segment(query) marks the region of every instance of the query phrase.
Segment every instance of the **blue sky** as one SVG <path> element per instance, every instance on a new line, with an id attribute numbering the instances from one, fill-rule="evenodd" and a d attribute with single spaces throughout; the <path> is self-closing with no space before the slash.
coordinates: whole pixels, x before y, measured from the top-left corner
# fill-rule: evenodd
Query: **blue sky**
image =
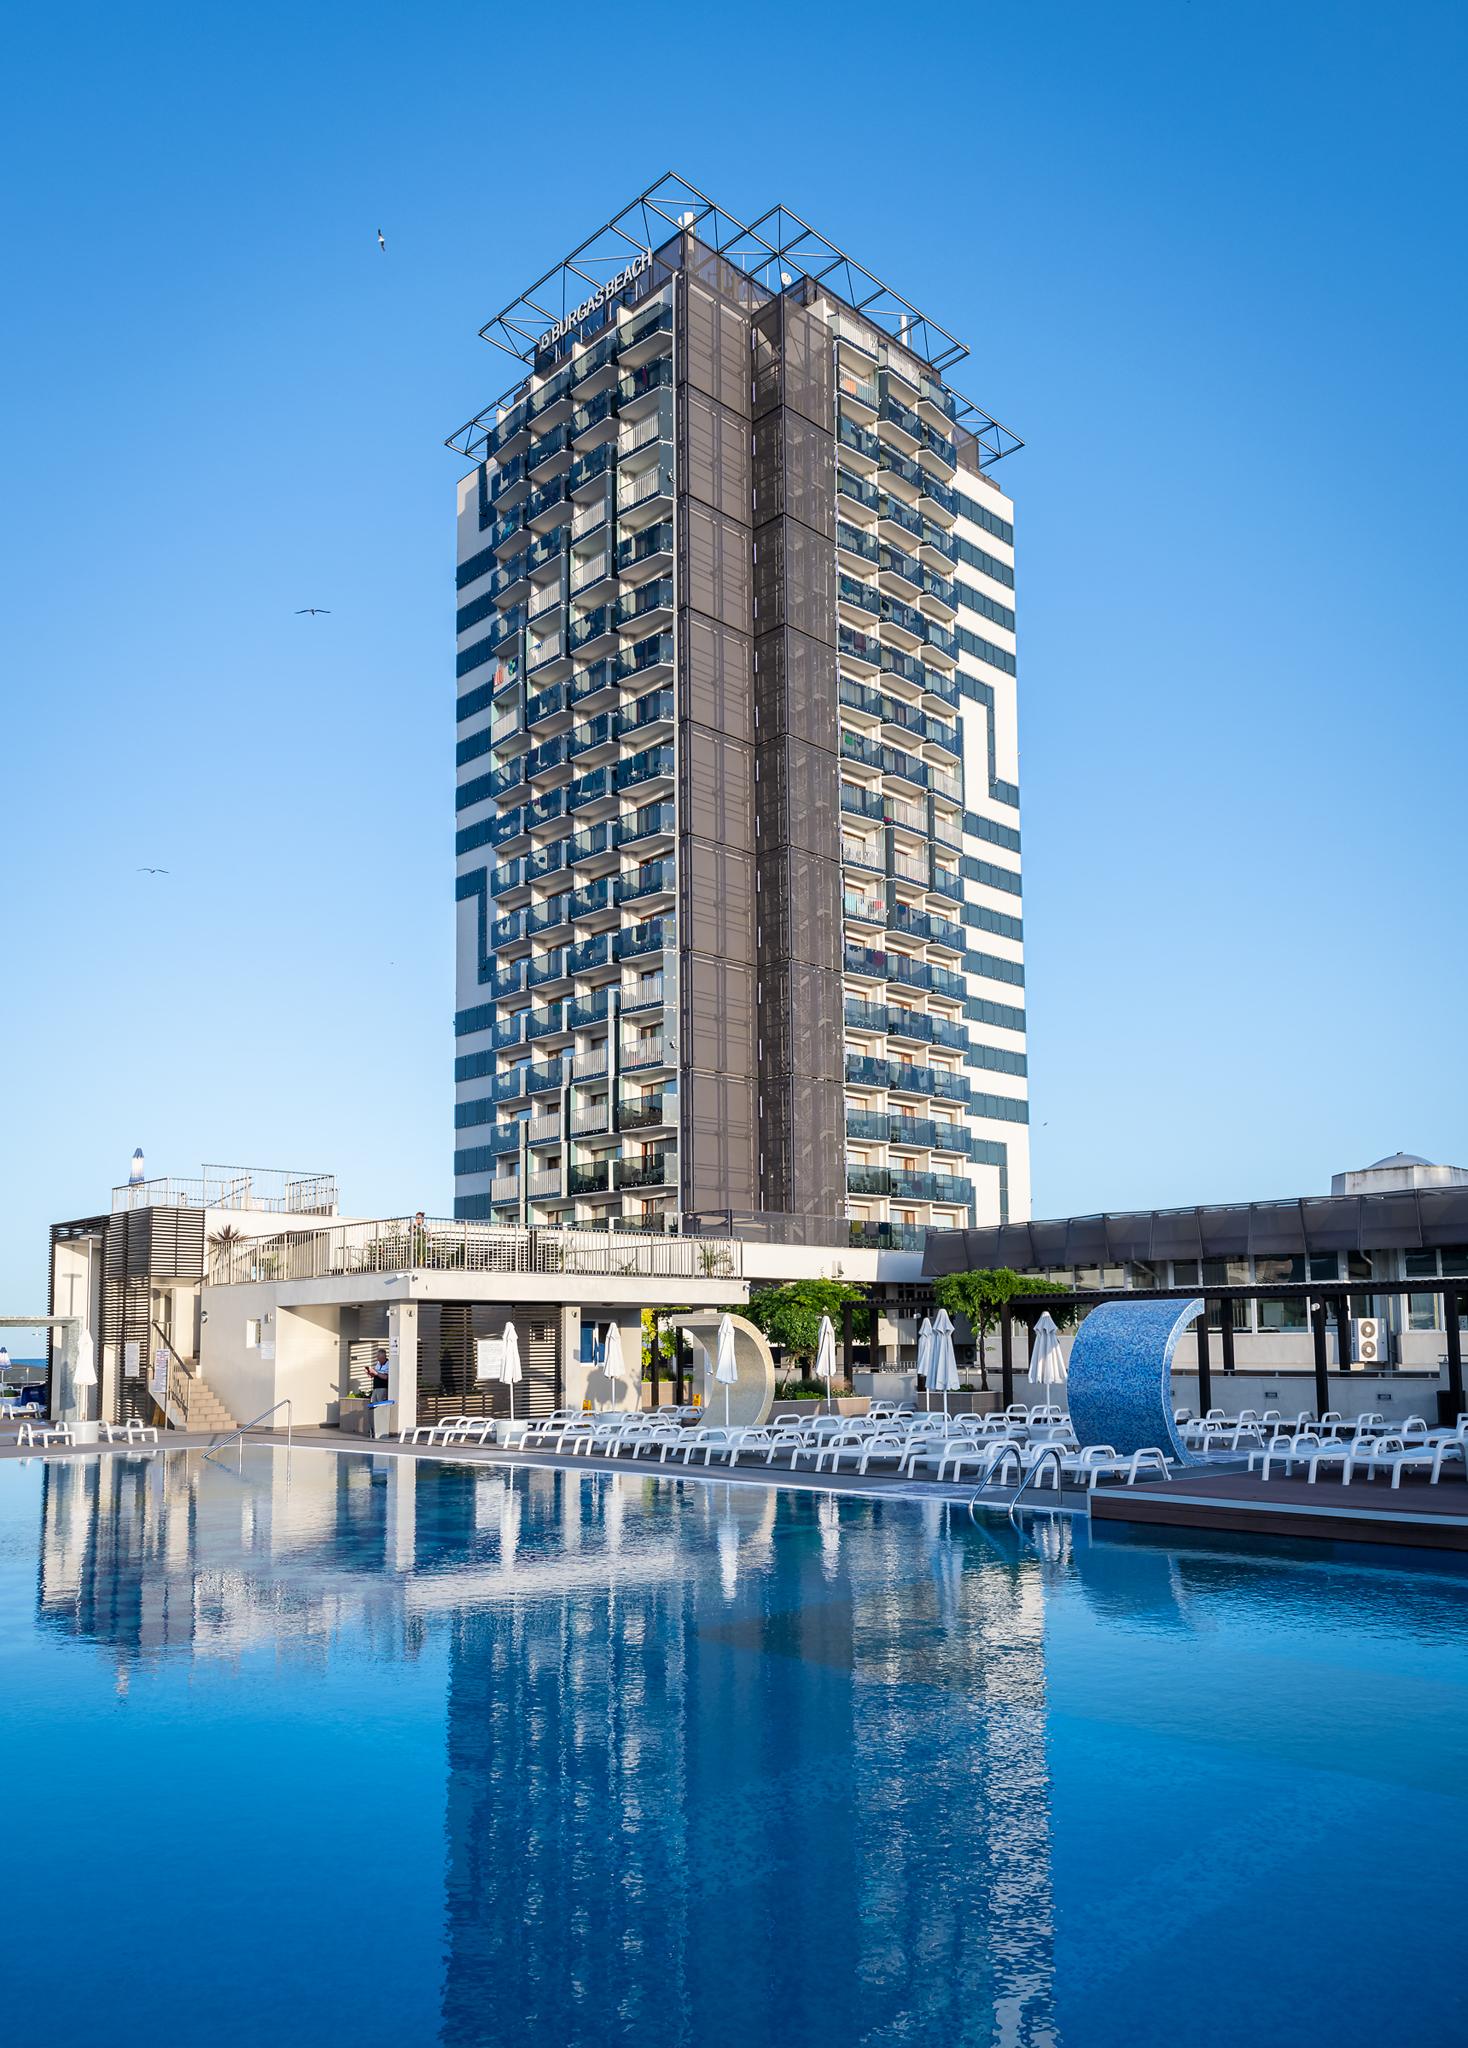
<path id="1" fill-rule="evenodd" d="M 747 219 L 781 198 L 973 345 L 956 381 L 1027 439 L 1003 474 L 1019 505 L 1022 758 L 1037 1211 L 1296 1194 L 1398 1146 L 1468 1163 L 1463 857 L 1464 13 L 1454 6 L 1030 5 L 840 9 L 561 6 L 532 14 L 450 5 L 285 8 L 110 7 L 13 14 L 4 64 L 7 456 L 3 522 L 5 884 L 0 935 L 6 1176 L 0 1191 L 0 1282 L 9 1301 L 43 1299 L 47 1222 L 93 1211 L 141 1141 L 153 1170 L 192 1173 L 202 1159 L 334 1168 L 358 1214 L 451 1206 L 453 461 L 441 439 L 509 381 L 477 326 L 624 201 L 672 166 Z"/>

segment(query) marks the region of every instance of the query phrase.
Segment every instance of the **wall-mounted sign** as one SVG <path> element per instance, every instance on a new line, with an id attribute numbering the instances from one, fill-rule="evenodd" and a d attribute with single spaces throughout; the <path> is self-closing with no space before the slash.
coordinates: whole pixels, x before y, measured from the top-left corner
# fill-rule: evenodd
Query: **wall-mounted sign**
<path id="1" fill-rule="evenodd" d="M 542 352 L 552 347 L 594 313 L 600 310 L 650 268 L 652 257 L 651 248 L 646 248 L 620 272 L 606 281 L 576 308 L 542 333 L 536 343 L 537 352 Z"/>
<path id="2" fill-rule="evenodd" d="M 503 1338 L 488 1338 L 476 1340 L 476 1376 L 479 1381 L 503 1380 L 503 1372 L 505 1347 Z"/>
<path id="3" fill-rule="evenodd" d="M 139 1340 L 127 1340 L 124 1344 L 124 1371 L 126 1377 L 138 1377 L 141 1372 L 141 1346 Z"/>

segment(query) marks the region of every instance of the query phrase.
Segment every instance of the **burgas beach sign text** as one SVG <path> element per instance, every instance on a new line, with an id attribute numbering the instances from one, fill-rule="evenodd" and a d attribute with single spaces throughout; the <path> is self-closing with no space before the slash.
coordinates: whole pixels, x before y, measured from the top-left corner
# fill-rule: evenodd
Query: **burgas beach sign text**
<path id="1" fill-rule="evenodd" d="M 644 250 L 620 272 L 606 281 L 582 303 L 539 336 L 536 344 L 537 354 L 553 347 L 591 315 L 605 306 L 649 268 L 652 260 L 651 248 Z"/>

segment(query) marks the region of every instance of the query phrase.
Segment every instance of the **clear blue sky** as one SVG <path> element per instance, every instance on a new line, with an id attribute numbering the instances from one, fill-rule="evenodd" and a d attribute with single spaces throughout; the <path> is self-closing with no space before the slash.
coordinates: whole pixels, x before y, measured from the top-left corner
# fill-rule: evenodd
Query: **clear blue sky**
<path id="1" fill-rule="evenodd" d="M 508 381 L 476 327 L 626 199 L 672 166 L 747 219 L 781 198 L 973 344 L 958 382 L 1028 441 L 1003 474 L 1019 505 L 1022 749 L 1036 1197 L 1039 1213 L 1303 1192 L 1398 1145 L 1468 1163 L 1464 1059 L 1464 14 L 1460 6 L 1019 4 L 924 8 L 288 7 L 17 10 L 6 54 L 4 638 L 3 1138 L 0 1294 L 26 1306 L 43 1298 L 45 1225 L 96 1208 L 140 1141 L 155 1171 L 196 1172 L 200 1158 L 335 1169 L 359 1214 L 451 1206 L 453 490 L 457 466 L 440 441 Z"/>

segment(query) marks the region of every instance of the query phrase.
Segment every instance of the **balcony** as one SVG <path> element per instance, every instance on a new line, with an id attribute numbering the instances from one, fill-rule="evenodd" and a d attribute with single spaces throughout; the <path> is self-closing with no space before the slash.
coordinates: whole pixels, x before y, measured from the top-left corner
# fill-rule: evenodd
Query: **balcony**
<path id="1" fill-rule="evenodd" d="M 885 981 L 888 977 L 888 956 L 884 951 L 847 943 L 844 948 L 843 965 L 844 973 L 856 979 Z"/>
<path id="2" fill-rule="evenodd" d="M 853 1248 L 915 1251 L 923 1249 L 926 1233 L 921 1226 L 869 1220 L 853 1220 L 849 1225 L 850 1243 Z"/>
<path id="3" fill-rule="evenodd" d="M 568 979 L 564 948 L 558 947 L 531 961 L 525 979 L 525 985 L 529 988 L 544 987 Z"/>
<path id="4" fill-rule="evenodd" d="M 526 1183 L 527 1200 L 558 1200 L 562 1198 L 562 1174 L 559 1166 L 528 1175 Z"/>
<path id="5" fill-rule="evenodd" d="M 571 1079 L 576 1082 L 604 1079 L 608 1072 L 608 1047 L 604 1040 L 601 1044 L 574 1055 L 571 1070 Z"/>
<path id="6" fill-rule="evenodd" d="M 527 1093 L 533 1094 L 559 1091 L 565 1080 L 564 1064 L 559 1058 L 541 1065 L 533 1065 L 525 1071 L 525 1082 Z"/>
<path id="7" fill-rule="evenodd" d="M 559 820 L 566 812 L 566 792 L 564 788 L 552 788 L 537 796 L 525 804 L 523 815 L 524 828 L 528 831 L 534 831 Z"/>
<path id="8" fill-rule="evenodd" d="M 670 1125 L 675 1121 L 675 1097 L 659 1095 L 634 1101 L 623 1101 L 618 1108 L 617 1123 L 619 1132 L 628 1133 L 639 1130 Z"/>
<path id="9" fill-rule="evenodd" d="M 619 519 L 624 519 L 630 514 L 656 506 L 659 501 L 670 499 L 672 495 L 672 470 L 670 454 L 665 454 L 648 467 L 633 474 L 619 474 L 617 488 L 617 508 Z"/>
<path id="10" fill-rule="evenodd" d="M 491 950 L 498 953 L 524 939 L 526 935 L 525 920 L 526 914 L 523 909 L 516 909 L 491 921 L 489 934 Z"/>
<path id="11" fill-rule="evenodd" d="M 669 1186 L 672 1182 L 674 1170 L 673 1155 L 664 1153 L 639 1160 L 622 1159 L 615 1162 L 614 1183 L 619 1191 L 641 1188 Z"/>
<path id="12" fill-rule="evenodd" d="M 582 1029 L 607 1019 L 609 1012 L 608 990 L 600 989 L 593 996 L 575 999 L 568 1006 L 568 1022 L 573 1029 Z"/>
<path id="13" fill-rule="evenodd" d="M 624 983 L 620 991 L 619 1014 L 626 1016 L 663 1007 L 665 1000 L 665 982 L 661 970 L 642 974 L 635 980 Z"/>
<path id="14" fill-rule="evenodd" d="M 654 746 L 616 763 L 615 776 L 616 788 L 619 793 L 654 782 L 666 781 L 671 784 L 674 773 L 674 753 L 671 746 Z"/>
<path id="15" fill-rule="evenodd" d="M 536 1113 L 519 1128 L 524 1130 L 527 1145 L 532 1148 L 561 1143 L 562 1137 L 561 1116 L 557 1113 Z"/>
<path id="16" fill-rule="evenodd" d="M 877 1088 L 885 1088 L 887 1084 L 887 1062 L 880 1058 L 848 1053 L 845 1060 L 845 1078 L 848 1085 Z"/>
<path id="17" fill-rule="evenodd" d="M 572 1165 L 567 1176 L 567 1194 L 572 1197 L 609 1192 L 609 1161 L 603 1160 Z"/>
<path id="18" fill-rule="evenodd" d="M 604 657 L 572 676 L 568 691 L 569 701 L 573 707 L 593 708 L 600 705 L 610 708 L 615 702 L 619 689 L 614 660 Z"/>
<path id="19" fill-rule="evenodd" d="M 843 918 L 847 924 L 881 927 L 887 922 L 884 894 L 866 894 L 844 889 L 842 900 Z"/>
<path id="20" fill-rule="evenodd" d="M 623 648 L 616 658 L 616 673 L 619 679 L 624 681 L 665 665 L 671 667 L 674 659 L 674 640 L 671 631 L 650 636 Z"/>
<path id="21" fill-rule="evenodd" d="M 620 630 L 659 612 L 671 613 L 674 600 L 673 580 L 669 575 L 650 579 L 618 599 L 615 609 L 615 624 Z"/>
<path id="22" fill-rule="evenodd" d="M 613 955 L 619 962 L 661 951 L 673 942 L 674 932 L 671 919 L 656 918 L 616 934 L 613 943 Z"/>
<path id="23" fill-rule="evenodd" d="M 611 950 L 610 933 L 603 932 L 578 943 L 569 949 L 567 957 L 568 970 L 574 977 L 583 977 L 611 965 Z"/>
<path id="24" fill-rule="evenodd" d="M 625 573 L 646 563 L 660 561 L 663 556 L 671 557 L 673 546 L 673 524 L 671 520 L 664 520 L 646 527 L 639 533 L 618 537 L 617 564 L 619 572 Z"/>
<path id="25" fill-rule="evenodd" d="M 574 655 L 590 655 L 610 649 L 615 643 L 615 620 L 613 606 L 604 604 L 573 620 L 570 627 L 568 642 L 570 652 Z"/>
<path id="26" fill-rule="evenodd" d="M 961 926 L 936 914 L 916 911 L 901 903 L 892 906 L 887 915 L 888 928 L 927 942 L 960 952 L 964 951 L 964 938 Z"/>
<path id="27" fill-rule="evenodd" d="M 649 735 L 659 727 L 672 727 L 675 715 L 675 700 L 672 688 L 660 687 L 646 692 L 616 714 L 616 729 L 619 739 L 626 740 L 639 735 Z"/>
<path id="28" fill-rule="evenodd" d="M 614 714 L 606 712 L 573 728 L 569 736 L 568 759 L 583 760 L 585 765 L 590 766 L 593 757 L 610 760 L 615 753 L 618 739 L 617 727 Z"/>
<path id="29" fill-rule="evenodd" d="M 542 881 L 562 870 L 564 863 L 565 841 L 557 841 L 547 846 L 539 847 L 526 857 L 524 863 L 527 882 L 537 882 Z"/>
<path id="30" fill-rule="evenodd" d="M 526 878 L 523 858 L 516 858 L 494 868 L 490 876 L 490 895 L 497 899 L 523 886 Z"/>
<path id="31" fill-rule="evenodd" d="M 541 782 L 553 776 L 563 780 L 567 762 L 566 737 L 559 735 L 541 742 L 526 753 L 523 758 L 526 780 L 532 782 Z"/>
<path id="32" fill-rule="evenodd" d="M 567 1029 L 564 1002 L 556 1002 L 542 1009 L 530 1011 L 524 1034 L 527 1042 L 565 1034 Z"/>
<path id="33" fill-rule="evenodd" d="M 876 821 L 883 821 L 885 814 L 881 792 L 843 781 L 840 792 L 840 807 L 842 812 Z"/>
<path id="34" fill-rule="evenodd" d="M 642 805 L 633 816 L 618 820 L 615 829 L 616 844 L 620 848 L 644 842 L 656 838 L 672 838 L 676 827 L 676 809 L 671 801 Z"/>
<path id="35" fill-rule="evenodd" d="M 622 1072 L 631 1072 L 662 1067 L 671 1063 L 668 1057 L 668 1050 L 661 1031 L 623 1039 L 619 1063 Z"/>
<path id="36" fill-rule="evenodd" d="M 491 1031 L 491 1045 L 495 1051 L 508 1049 L 522 1042 L 524 1021 L 529 1012 L 521 1010 L 496 1019 Z"/>
<path id="37" fill-rule="evenodd" d="M 496 969 L 490 984 L 493 996 L 498 1000 L 523 991 L 526 985 L 526 962 L 522 959 Z"/>
<path id="38" fill-rule="evenodd" d="M 610 768 L 602 766 L 578 777 L 569 784 L 566 792 L 568 807 L 572 812 L 584 810 L 591 806 L 610 802 L 615 795 Z"/>
<path id="39" fill-rule="evenodd" d="M 604 1098 L 600 1101 L 572 1110 L 570 1122 L 572 1138 L 581 1138 L 611 1135 L 611 1105 L 608 1099 Z"/>
<path id="40" fill-rule="evenodd" d="M 845 1024 L 850 1030 L 879 1034 L 884 1034 L 887 1028 L 887 1012 L 882 1005 L 849 998 L 845 1000 L 844 1012 Z"/>
<path id="41" fill-rule="evenodd" d="M 845 468 L 839 468 L 837 479 L 838 497 L 846 501 L 846 507 L 857 519 L 870 520 L 879 514 L 883 496 L 878 486 L 866 477 L 858 475 Z"/>
<path id="42" fill-rule="evenodd" d="M 564 523 L 568 501 L 568 479 L 564 474 L 545 481 L 532 491 L 526 501 L 525 516 L 527 526 L 539 531 L 557 523 Z"/>
<path id="43" fill-rule="evenodd" d="M 567 685 L 560 681 L 527 700 L 525 712 L 526 727 L 539 727 L 556 718 L 569 709 Z"/>
<path id="44" fill-rule="evenodd" d="M 616 900 L 619 907 L 640 902 L 646 903 L 649 898 L 674 895 L 676 887 L 676 866 L 671 859 L 643 863 L 635 872 L 618 876 L 616 887 Z"/>
<path id="45" fill-rule="evenodd" d="M 518 1175 L 496 1177 L 492 1182 L 492 1199 L 499 1203 L 518 1203 L 520 1194 L 520 1181 Z"/>
<path id="46" fill-rule="evenodd" d="M 603 877 L 585 884 L 574 892 L 571 901 L 571 915 L 580 924 L 615 912 L 611 878 Z"/>

